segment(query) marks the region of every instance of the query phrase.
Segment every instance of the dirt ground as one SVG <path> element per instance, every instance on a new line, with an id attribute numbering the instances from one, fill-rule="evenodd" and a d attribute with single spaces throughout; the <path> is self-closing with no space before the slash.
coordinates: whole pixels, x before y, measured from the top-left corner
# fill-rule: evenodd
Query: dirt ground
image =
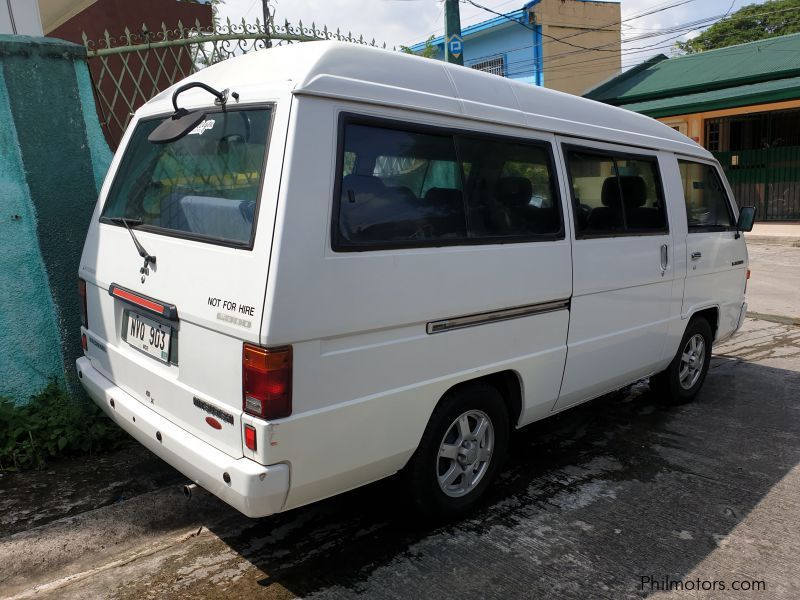
<path id="1" fill-rule="evenodd" d="M 16 598 L 207 598 L 239 597 L 388 598 L 799 598 L 800 587 L 796 566 L 800 545 L 800 328 L 751 318 L 737 337 L 718 348 L 704 389 L 696 403 L 674 408 L 659 405 L 646 382 L 524 429 L 514 436 L 512 456 L 481 510 L 461 522 L 437 526 L 422 524 L 408 511 L 397 481 L 390 479 L 306 508 L 259 520 L 247 519 L 208 495 L 187 502 L 178 490 L 182 477 L 137 445 L 111 456 L 55 466 L 51 471 L 0 478 L 0 596 Z"/>

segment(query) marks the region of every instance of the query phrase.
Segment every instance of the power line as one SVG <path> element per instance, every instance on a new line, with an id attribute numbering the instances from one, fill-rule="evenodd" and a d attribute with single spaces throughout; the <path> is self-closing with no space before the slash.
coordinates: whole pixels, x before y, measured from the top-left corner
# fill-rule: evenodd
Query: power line
<path id="1" fill-rule="evenodd" d="M 473 0 L 461 0 L 461 2 L 467 3 L 476 7 L 520 25 L 531 31 L 536 31 L 536 29 L 525 23 L 512 18 L 509 15 L 498 12 L 492 9 L 477 3 Z M 582 50 L 595 50 L 594 48 L 590 48 L 571 43 L 540 32 L 540 35 Z M 600 50 L 604 52 L 608 50 Z"/>
<path id="2" fill-rule="evenodd" d="M 695 1 L 696 0 L 683 0 L 679 2 L 671 2 L 666 5 L 660 5 L 640 13 L 635 13 L 619 21 L 612 22 L 601 26 L 580 31 L 565 37 L 575 37 L 591 31 L 600 31 L 607 27 L 637 19 Z M 507 15 L 503 15 L 492 10 L 488 9 L 494 14 L 505 17 L 511 22 L 521 25 L 527 29 L 534 31 L 531 27 L 512 18 Z M 531 44 L 504 51 L 507 53 L 529 48 L 533 48 L 535 44 Z M 562 40 L 555 38 L 551 40 L 546 40 L 535 46 L 540 47 Z M 590 51 L 595 50 L 595 48 L 587 48 L 580 46 L 574 46 L 578 49 Z M 482 58 L 489 58 L 497 55 L 497 54 L 483 56 L 471 60 L 479 60 Z M 481 10 L 486 10 L 483 6 Z M 437 33 L 433 32 L 431 35 Z M 466 0 L 463 0 L 466 4 Z"/>
<path id="3" fill-rule="evenodd" d="M 752 15 L 733 15 L 727 18 L 735 3 L 734 1 L 725 13 L 663 29 L 664 33 L 655 33 L 634 38 L 640 41 L 644 39 L 663 37 L 669 33 L 690 31 L 704 24 L 711 25 L 724 19 L 732 20 L 765 16 L 773 14 L 800 10 L 800 7 L 765 12 Z M 621 57 L 631 54 L 637 54 L 651 50 L 669 48 L 673 47 L 673 44 L 661 45 L 665 42 L 681 37 L 683 33 L 658 41 L 651 45 L 624 49 L 619 53 Z M 559 68 L 604 60 L 612 60 L 616 57 L 598 57 L 584 59 L 569 63 L 558 64 Z M 581 53 L 576 51 L 567 51 L 562 53 L 549 56 L 548 61 L 561 57 L 574 55 Z M 534 47 L 537 45 L 531 44 L 505 51 L 505 54 Z M 510 61 L 506 64 L 516 64 L 533 61 L 533 58 L 527 58 L 514 61 Z M 496 54 L 477 57 L 471 57 L 470 61 L 476 61 L 497 56 Z"/>
<path id="4" fill-rule="evenodd" d="M 624 18 L 620 21 L 610 22 L 594 28 L 588 28 L 559 39 L 555 38 L 543 41 L 540 46 L 560 41 L 563 39 L 575 37 L 594 31 L 601 31 L 608 27 L 638 19 L 696 1 L 697 0 L 683 0 L 676 2 L 670 0 L 666 3 L 663 3 L 652 8 L 639 13 L 634 13 Z M 487 10 L 493 14 L 504 17 L 511 22 L 521 25 L 527 29 L 534 31 L 531 27 L 510 17 L 509 14 L 503 14 L 473 2 L 469 2 L 466 0 L 460 0 L 466 4 L 470 4 L 482 10 Z M 517 0 L 508 0 L 495 7 L 496 8 Z M 438 29 L 426 35 L 426 39 L 438 32 Z M 528 45 L 517 49 L 521 49 L 533 47 L 533 45 Z M 579 46 L 575 46 L 582 49 L 585 47 Z"/>

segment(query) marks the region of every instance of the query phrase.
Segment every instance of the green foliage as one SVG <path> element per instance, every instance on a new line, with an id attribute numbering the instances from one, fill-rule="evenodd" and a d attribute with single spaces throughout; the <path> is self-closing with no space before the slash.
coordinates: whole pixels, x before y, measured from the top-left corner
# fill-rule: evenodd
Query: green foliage
<path id="1" fill-rule="evenodd" d="M 426 41 L 423 49 L 418 52 L 416 52 L 407 46 L 400 46 L 400 50 L 405 53 L 418 55 L 424 58 L 436 58 L 438 54 L 438 48 L 432 43 L 435 38 L 432 34 Z"/>
<path id="2" fill-rule="evenodd" d="M 765 3 L 744 6 L 728 18 L 719 21 L 694 38 L 685 42 L 678 42 L 676 47 L 687 53 L 693 53 L 800 32 L 800 0 L 769 0 Z"/>
<path id="3" fill-rule="evenodd" d="M 0 398 L 0 472 L 41 469 L 52 459 L 80 456 L 116 449 L 127 441 L 127 436 L 93 404 L 77 403 L 57 384 L 52 382 L 39 393 L 31 397 L 30 403 L 19 407 L 9 400 Z"/>

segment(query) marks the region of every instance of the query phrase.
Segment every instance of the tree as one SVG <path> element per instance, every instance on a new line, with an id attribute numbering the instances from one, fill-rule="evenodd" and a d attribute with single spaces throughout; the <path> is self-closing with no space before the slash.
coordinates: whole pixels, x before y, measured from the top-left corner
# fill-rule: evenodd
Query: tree
<path id="1" fill-rule="evenodd" d="M 435 38 L 432 34 L 426 41 L 424 48 L 417 52 L 416 52 L 407 46 L 400 46 L 400 50 L 405 53 L 417 55 L 426 58 L 437 58 L 439 52 L 437 47 L 432 43 Z"/>
<path id="2" fill-rule="evenodd" d="M 685 42 L 679 42 L 675 45 L 683 52 L 693 53 L 800 32 L 800 0 L 769 0 L 762 4 L 752 4 L 743 7 L 729 17 L 719 21 L 694 38 Z"/>

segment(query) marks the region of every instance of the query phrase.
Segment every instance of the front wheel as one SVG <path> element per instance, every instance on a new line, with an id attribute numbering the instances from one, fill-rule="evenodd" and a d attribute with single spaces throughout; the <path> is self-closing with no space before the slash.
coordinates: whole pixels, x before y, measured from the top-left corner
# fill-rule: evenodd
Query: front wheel
<path id="1" fill-rule="evenodd" d="M 713 336 L 711 328 L 707 321 L 701 317 L 690 322 L 680 343 L 679 350 L 667 369 L 651 378 L 651 387 L 662 393 L 667 401 L 674 404 L 680 404 L 689 402 L 695 398 L 703 384 L 710 365 Z"/>
<path id="2" fill-rule="evenodd" d="M 425 515 L 438 518 L 457 518 L 474 508 L 496 476 L 507 451 L 509 432 L 509 419 L 505 403 L 497 389 L 489 384 L 467 384 L 447 394 L 433 413 L 418 448 L 406 468 L 406 480 L 417 508 Z"/>

